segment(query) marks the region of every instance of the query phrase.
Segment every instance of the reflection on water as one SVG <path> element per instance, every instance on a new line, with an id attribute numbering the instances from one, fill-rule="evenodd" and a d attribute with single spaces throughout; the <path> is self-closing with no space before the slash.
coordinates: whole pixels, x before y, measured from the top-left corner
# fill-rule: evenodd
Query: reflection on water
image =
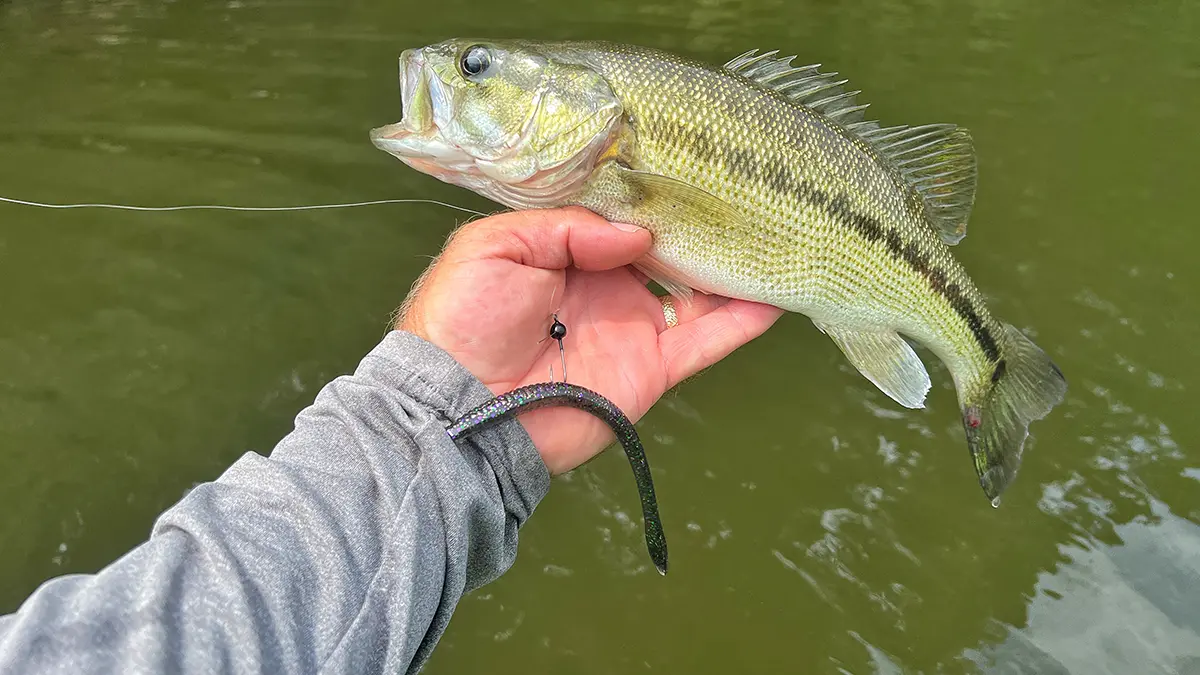
<path id="1" fill-rule="evenodd" d="M 1199 671 L 1200 468 L 1193 384 L 1199 380 L 1195 210 L 1192 206 L 1200 128 L 1188 111 L 1200 108 L 1199 3 L 1105 5 L 1007 0 L 836 3 L 721 0 L 589 3 L 333 2 L 0 0 L 0 194 L 56 202 L 291 204 L 424 196 L 490 212 L 495 205 L 406 169 L 370 146 L 366 130 L 397 117 L 396 56 L 401 49 L 461 34 L 606 39 L 658 46 L 717 63 L 751 48 L 780 49 L 844 74 L 885 124 L 960 123 L 971 129 L 980 155 L 981 184 L 968 238 L 955 250 L 999 316 L 1038 337 L 1071 380 L 1068 401 L 1034 428 L 1021 472 L 1000 510 L 990 508 L 975 482 L 947 372 L 935 361 L 927 410 L 902 411 L 861 377 L 807 319 L 786 316 L 768 335 L 666 398 L 642 422 L 672 553 L 672 572 L 662 579 L 646 561 L 636 494 L 624 457 L 613 451 L 559 481 L 524 531 L 518 564 L 504 579 L 465 599 L 428 672 L 1146 673 Z M 293 214 L 50 212 L 0 207 L 0 542 L 0 610 L 9 610 L 48 575 L 97 569 L 143 539 L 156 513 L 248 449 L 268 450 L 324 381 L 350 369 L 378 338 L 392 310 L 460 216 L 428 205 Z"/>
<path id="2" fill-rule="evenodd" d="M 1065 561 L 1055 570 L 1041 574 L 1029 606 L 1027 623 L 1022 627 L 998 626 L 1005 635 L 1001 643 L 966 652 L 967 658 L 987 673 L 1094 673 L 1098 675 L 1135 673 L 1200 674 L 1200 527 L 1172 513 L 1165 503 L 1151 498 L 1149 516 L 1113 527 L 1122 542 L 1114 547 L 1089 540 L 1059 546 Z"/>

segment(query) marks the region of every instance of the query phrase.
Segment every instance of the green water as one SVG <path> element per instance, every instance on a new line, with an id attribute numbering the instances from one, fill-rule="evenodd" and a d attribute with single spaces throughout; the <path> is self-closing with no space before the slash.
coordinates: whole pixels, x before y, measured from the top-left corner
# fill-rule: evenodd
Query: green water
<path id="1" fill-rule="evenodd" d="M 855 373 L 804 317 L 788 316 L 762 338 L 656 406 L 640 425 L 653 461 L 672 553 L 672 573 L 662 579 L 645 564 L 635 493 L 624 457 L 612 452 L 559 481 L 522 534 L 518 564 L 504 578 L 465 599 L 427 672 L 1200 673 L 1200 423 L 1191 394 L 1200 381 L 1196 193 L 1200 147 L 1200 2 L 871 1 L 473 2 L 0 0 L 0 195 L 59 202 L 294 204 L 424 196 L 490 211 L 489 202 L 411 171 L 367 143 L 367 129 L 399 118 L 398 51 L 458 35 L 612 39 L 666 48 L 718 63 L 749 48 L 782 48 L 849 76 L 884 123 L 956 122 L 973 130 L 982 176 L 970 234 L 957 252 L 1000 316 L 1034 334 L 1071 379 L 1068 401 L 1035 427 L 1022 472 L 999 510 L 990 509 L 974 479 L 946 370 L 937 366 L 928 409 L 904 413 Z M 48 211 L 0 204 L 0 612 L 10 611 L 51 575 L 96 570 L 144 539 L 154 518 L 197 482 L 212 479 L 247 449 L 267 453 L 325 381 L 350 370 L 383 333 L 389 314 L 462 214 L 429 205 L 281 214 Z"/>

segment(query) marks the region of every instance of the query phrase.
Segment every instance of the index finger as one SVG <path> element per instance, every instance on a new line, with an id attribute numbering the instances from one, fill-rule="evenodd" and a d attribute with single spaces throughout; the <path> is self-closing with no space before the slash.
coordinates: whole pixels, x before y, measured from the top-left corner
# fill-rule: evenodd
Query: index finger
<path id="1" fill-rule="evenodd" d="M 460 262 L 485 259 L 507 259 L 522 265 L 546 269 L 563 269 L 573 266 L 586 271 L 603 271 L 630 264 L 647 253 L 653 243 L 649 231 L 633 226 L 612 224 L 597 214 L 578 206 L 557 209 L 537 209 L 499 214 L 467 224 L 456 233 L 443 254 L 443 258 Z"/>

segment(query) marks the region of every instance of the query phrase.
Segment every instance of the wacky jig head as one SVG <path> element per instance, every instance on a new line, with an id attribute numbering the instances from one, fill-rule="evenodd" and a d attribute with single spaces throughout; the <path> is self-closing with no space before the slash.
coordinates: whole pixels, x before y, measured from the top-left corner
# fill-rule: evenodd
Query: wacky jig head
<path id="1" fill-rule="evenodd" d="M 565 384 L 567 377 L 565 358 L 565 351 L 563 341 L 567 334 L 567 327 L 559 319 L 557 313 L 552 314 L 553 321 L 551 325 L 547 336 L 539 340 L 539 344 L 547 339 L 555 339 L 558 343 L 563 375 L 563 381 Z M 553 369 L 552 364 L 550 367 L 550 380 L 554 382 Z"/>

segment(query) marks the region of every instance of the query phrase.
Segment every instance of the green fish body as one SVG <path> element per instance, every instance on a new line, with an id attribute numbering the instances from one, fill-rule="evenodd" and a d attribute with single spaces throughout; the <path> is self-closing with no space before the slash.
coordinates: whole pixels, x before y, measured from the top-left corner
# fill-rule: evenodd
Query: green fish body
<path id="1" fill-rule="evenodd" d="M 371 132 L 376 145 L 418 169 L 518 209 L 581 205 L 612 221 L 644 226 L 655 236 L 651 253 L 636 266 L 685 303 L 693 290 L 764 303 L 809 316 L 864 376 L 904 407 L 922 408 L 931 380 L 906 338 L 927 347 L 947 365 L 956 385 L 966 437 L 981 486 L 994 504 L 1017 472 L 1030 422 L 1045 416 L 1065 396 L 1066 380 L 1046 354 L 1015 328 L 992 317 L 980 293 L 950 250 L 965 234 L 976 184 L 976 162 L 969 132 L 950 124 L 886 128 L 863 118 L 864 108 L 834 75 L 768 53 L 749 52 L 718 68 L 650 49 L 601 43 L 545 43 L 454 40 L 402 55 L 405 121 Z"/>

